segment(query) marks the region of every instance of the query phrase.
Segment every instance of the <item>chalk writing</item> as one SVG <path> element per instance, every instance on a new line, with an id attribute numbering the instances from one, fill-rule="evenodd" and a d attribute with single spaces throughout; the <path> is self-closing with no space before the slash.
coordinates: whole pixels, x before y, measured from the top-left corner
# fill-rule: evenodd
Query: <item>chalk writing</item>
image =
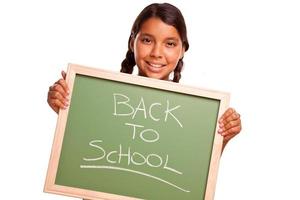
<path id="1" fill-rule="evenodd" d="M 125 171 L 133 173 L 142 175 L 159 181 L 167 184 L 174 187 L 175 188 L 184 192 L 190 192 L 190 191 L 185 189 L 165 180 L 149 174 L 142 172 L 130 169 L 123 168 L 119 167 L 110 166 L 94 165 L 81 165 L 80 168 L 91 169 L 109 169 L 116 170 Z"/>
<path id="2" fill-rule="evenodd" d="M 148 115 L 149 115 L 152 120 L 155 121 L 160 121 L 161 119 L 154 117 L 153 112 L 154 111 L 152 111 L 154 107 L 162 107 L 162 104 L 160 103 L 155 102 L 150 105 L 147 112 L 143 97 L 141 97 L 139 103 L 136 108 L 129 104 L 130 100 L 131 99 L 127 96 L 123 94 L 118 93 L 114 93 L 113 95 L 114 103 L 114 110 L 113 115 L 118 116 L 129 116 L 133 119 L 135 118 L 138 111 L 142 112 L 143 115 L 146 120 Z M 167 122 L 170 116 L 174 119 L 181 128 L 183 128 L 183 125 L 173 112 L 182 106 L 178 105 L 174 107 L 170 107 L 170 103 L 169 100 L 166 100 L 166 108 L 162 110 L 164 110 L 164 114 L 165 116 L 164 121 Z M 127 112 L 123 111 L 122 113 L 117 109 L 121 107 L 127 110 Z"/>
<path id="3" fill-rule="evenodd" d="M 93 140 L 88 144 L 92 147 L 97 149 L 99 153 L 99 155 L 94 157 L 89 157 L 91 158 L 84 157 L 83 160 L 88 161 L 96 161 L 104 159 L 108 162 L 111 163 L 115 163 L 119 164 L 123 162 L 126 162 L 128 166 L 129 165 L 133 164 L 134 165 L 147 165 L 150 167 L 162 167 L 162 168 L 173 172 L 178 174 L 182 174 L 183 173 L 179 171 L 172 168 L 168 166 L 168 155 L 167 155 L 163 158 L 159 155 L 151 153 L 152 154 L 144 155 L 138 152 L 134 151 L 131 150 L 131 147 L 127 147 L 125 151 L 123 148 L 122 144 L 120 144 L 118 150 L 108 152 L 101 146 L 102 140 Z M 139 157 L 139 159 L 136 158 Z M 137 160 L 142 160 L 140 161 Z"/>
<path id="4" fill-rule="evenodd" d="M 156 130 L 152 129 L 146 129 L 142 131 L 141 131 L 139 135 L 140 137 L 143 141 L 151 143 L 151 142 L 155 142 L 159 140 L 159 134 Z M 143 128 L 144 126 L 136 124 L 129 123 L 125 123 L 125 125 L 130 126 L 132 126 L 133 127 L 132 138 L 134 141 L 136 134 L 136 127 Z M 146 139 L 144 135 L 147 133 L 154 133 L 154 139 Z"/>
<path id="5" fill-rule="evenodd" d="M 108 150 L 103 147 L 104 142 L 101 138 L 91 140 L 88 144 L 93 150 L 93 154 L 88 156 L 82 157 L 84 161 L 92 164 L 79 165 L 83 169 L 88 169 L 92 168 L 97 169 L 106 169 L 124 171 L 137 174 L 151 178 L 167 184 L 184 192 L 191 192 L 172 183 L 158 177 L 136 170 L 130 169 L 130 166 L 142 166 L 164 170 L 174 173 L 176 175 L 183 175 L 183 172 L 170 166 L 169 161 L 169 154 L 161 155 L 152 152 L 146 153 L 142 153 L 130 146 L 125 146 L 121 143 L 111 150 Z M 139 137 L 145 144 L 150 145 L 159 141 L 160 137 L 159 131 L 141 124 L 132 123 L 133 120 L 137 118 L 137 114 L 147 120 L 148 119 L 157 122 L 161 121 L 165 123 L 173 119 L 179 127 L 183 128 L 183 125 L 177 116 L 175 111 L 180 109 L 181 105 L 171 106 L 170 100 L 166 100 L 166 105 L 158 102 L 151 103 L 148 107 L 144 98 L 140 96 L 138 105 L 134 106 L 127 95 L 120 93 L 112 93 L 114 105 L 113 110 L 113 115 L 117 117 L 128 117 L 131 122 L 126 122 L 124 125 L 129 128 L 130 132 L 129 138 L 135 142 Z M 101 165 L 95 165 L 95 161 L 100 161 Z M 163 120 L 157 116 L 164 116 Z M 128 167 L 122 167 L 125 163 Z M 156 112 L 161 112 L 160 115 Z"/>

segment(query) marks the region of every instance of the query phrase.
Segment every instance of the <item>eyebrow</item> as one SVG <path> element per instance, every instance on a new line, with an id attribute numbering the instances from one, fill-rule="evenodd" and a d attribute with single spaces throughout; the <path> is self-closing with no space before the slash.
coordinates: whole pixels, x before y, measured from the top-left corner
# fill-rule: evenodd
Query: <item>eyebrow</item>
<path id="1" fill-rule="evenodd" d="M 180 39 L 176 37 L 168 37 L 164 40 L 174 40 L 178 42 L 179 40 L 180 42 Z M 146 36 L 154 38 L 154 36 L 148 33 L 141 33 L 141 36 Z"/>

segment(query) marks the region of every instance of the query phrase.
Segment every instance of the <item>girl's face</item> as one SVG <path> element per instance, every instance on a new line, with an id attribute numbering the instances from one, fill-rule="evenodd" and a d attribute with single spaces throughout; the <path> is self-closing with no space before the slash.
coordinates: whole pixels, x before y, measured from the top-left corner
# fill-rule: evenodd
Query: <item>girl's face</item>
<path id="1" fill-rule="evenodd" d="M 172 26 L 165 23 L 158 18 L 150 18 L 144 22 L 140 29 L 135 39 L 131 41 L 131 48 L 133 51 L 135 56 L 135 60 L 139 70 L 139 75 L 157 79 L 168 80 L 171 73 L 175 69 L 180 58 L 182 58 L 185 52 L 178 32 L 175 27 Z"/>

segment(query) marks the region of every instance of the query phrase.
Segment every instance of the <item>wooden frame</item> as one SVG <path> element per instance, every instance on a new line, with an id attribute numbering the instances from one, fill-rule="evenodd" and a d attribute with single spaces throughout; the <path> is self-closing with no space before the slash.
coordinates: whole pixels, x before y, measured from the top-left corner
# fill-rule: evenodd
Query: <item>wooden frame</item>
<path id="1" fill-rule="evenodd" d="M 91 76 L 138 85 L 154 88 L 199 96 L 221 100 L 218 117 L 227 109 L 229 102 L 229 94 L 226 93 L 208 90 L 183 85 L 171 82 L 151 79 L 122 73 L 116 73 L 82 66 L 73 64 L 69 64 L 66 80 L 70 90 L 71 95 L 76 74 Z M 127 200 L 135 198 L 100 192 L 57 185 L 55 183 L 56 174 L 59 163 L 60 152 L 61 152 L 64 133 L 69 109 L 61 110 L 59 112 L 56 130 L 52 148 L 44 189 L 44 192 L 52 193 L 90 199 L 103 199 L 110 200 L 123 199 Z M 205 200 L 210 200 L 214 198 L 214 194 L 220 157 L 222 151 L 223 137 L 217 133 L 217 127 L 215 136 L 210 164 L 207 185 L 205 195 Z"/>

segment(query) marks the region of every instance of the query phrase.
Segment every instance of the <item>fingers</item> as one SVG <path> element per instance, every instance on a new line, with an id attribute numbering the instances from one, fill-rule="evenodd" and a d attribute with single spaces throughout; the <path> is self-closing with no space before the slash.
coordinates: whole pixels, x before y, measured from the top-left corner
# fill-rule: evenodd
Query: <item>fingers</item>
<path id="1" fill-rule="evenodd" d="M 61 74 L 64 80 L 66 80 L 66 72 L 65 71 L 61 71 Z"/>
<path id="2" fill-rule="evenodd" d="M 227 117 L 227 121 L 226 119 L 223 123 L 220 123 L 219 128 L 220 128 L 220 132 L 224 132 L 227 131 L 231 132 L 233 131 L 237 131 L 239 130 L 235 130 L 235 129 L 231 131 L 228 131 L 233 128 L 240 127 L 241 121 L 239 117 L 234 117 L 236 116 L 228 118 Z"/>
<path id="3" fill-rule="evenodd" d="M 52 103 L 59 107 L 60 108 L 66 108 L 68 106 L 68 102 L 69 100 L 67 96 L 66 97 L 64 96 L 60 93 L 56 91 L 51 91 L 51 89 L 48 93 L 48 100 Z"/>
<path id="4" fill-rule="evenodd" d="M 226 111 L 219 120 L 219 123 L 221 123 L 225 121 L 229 116 L 230 118 L 232 114 L 233 115 L 235 112 L 236 111 L 232 108 L 227 109 Z"/>
<path id="5" fill-rule="evenodd" d="M 219 133 L 226 138 L 223 139 L 230 139 L 236 135 L 241 131 L 241 123 L 240 114 L 236 112 L 233 108 L 229 108 L 222 116 L 219 121 L 219 128 L 218 133 Z"/>
<path id="6" fill-rule="evenodd" d="M 48 103 L 53 110 L 57 113 L 58 113 L 59 109 L 65 109 L 65 107 L 63 103 L 57 99 L 49 99 L 48 97 Z"/>
<path id="7" fill-rule="evenodd" d="M 64 96 L 67 96 L 69 93 L 69 89 L 67 84 L 65 80 L 64 79 L 60 79 L 56 82 L 55 83 L 52 87 L 54 91 L 55 90 L 56 90 L 63 93 Z"/>
<path id="8" fill-rule="evenodd" d="M 68 96 L 69 92 L 69 91 L 66 81 L 63 79 L 59 79 L 58 81 L 53 84 L 53 85 L 49 87 L 49 91 L 56 91 L 60 93 L 65 97 Z"/>
<path id="9" fill-rule="evenodd" d="M 225 137 L 230 135 L 234 136 L 238 134 L 241 130 L 241 125 L 236 125 L 238 126 L 230 127 L 229 129 L 218 131 L 221 135 Z"/>
<path id="10" fill-rule="evenodd" d="M 51 86 L 49 88 L 47 101 L 50 107 L 57 113 L 58 113 L 59 109 L 66 109 L 69 104 L 69 99 L 68 97 L 69 93 L 69 89 L 65 80 L 65 72 L 62 72 L 63 79 L 60 79 Z"/>
<path id="11" fill-rule="evenodd" d="M 53 91 L 49 90 L 48 94 L 48 98 L 47 101 L 51 108 L 57 113 L 58 113 L 59 109 L 66 109 L 69 105 L 69 101 L 68 97 L 64 97 L 62 94 L 57 91 Z"/>

